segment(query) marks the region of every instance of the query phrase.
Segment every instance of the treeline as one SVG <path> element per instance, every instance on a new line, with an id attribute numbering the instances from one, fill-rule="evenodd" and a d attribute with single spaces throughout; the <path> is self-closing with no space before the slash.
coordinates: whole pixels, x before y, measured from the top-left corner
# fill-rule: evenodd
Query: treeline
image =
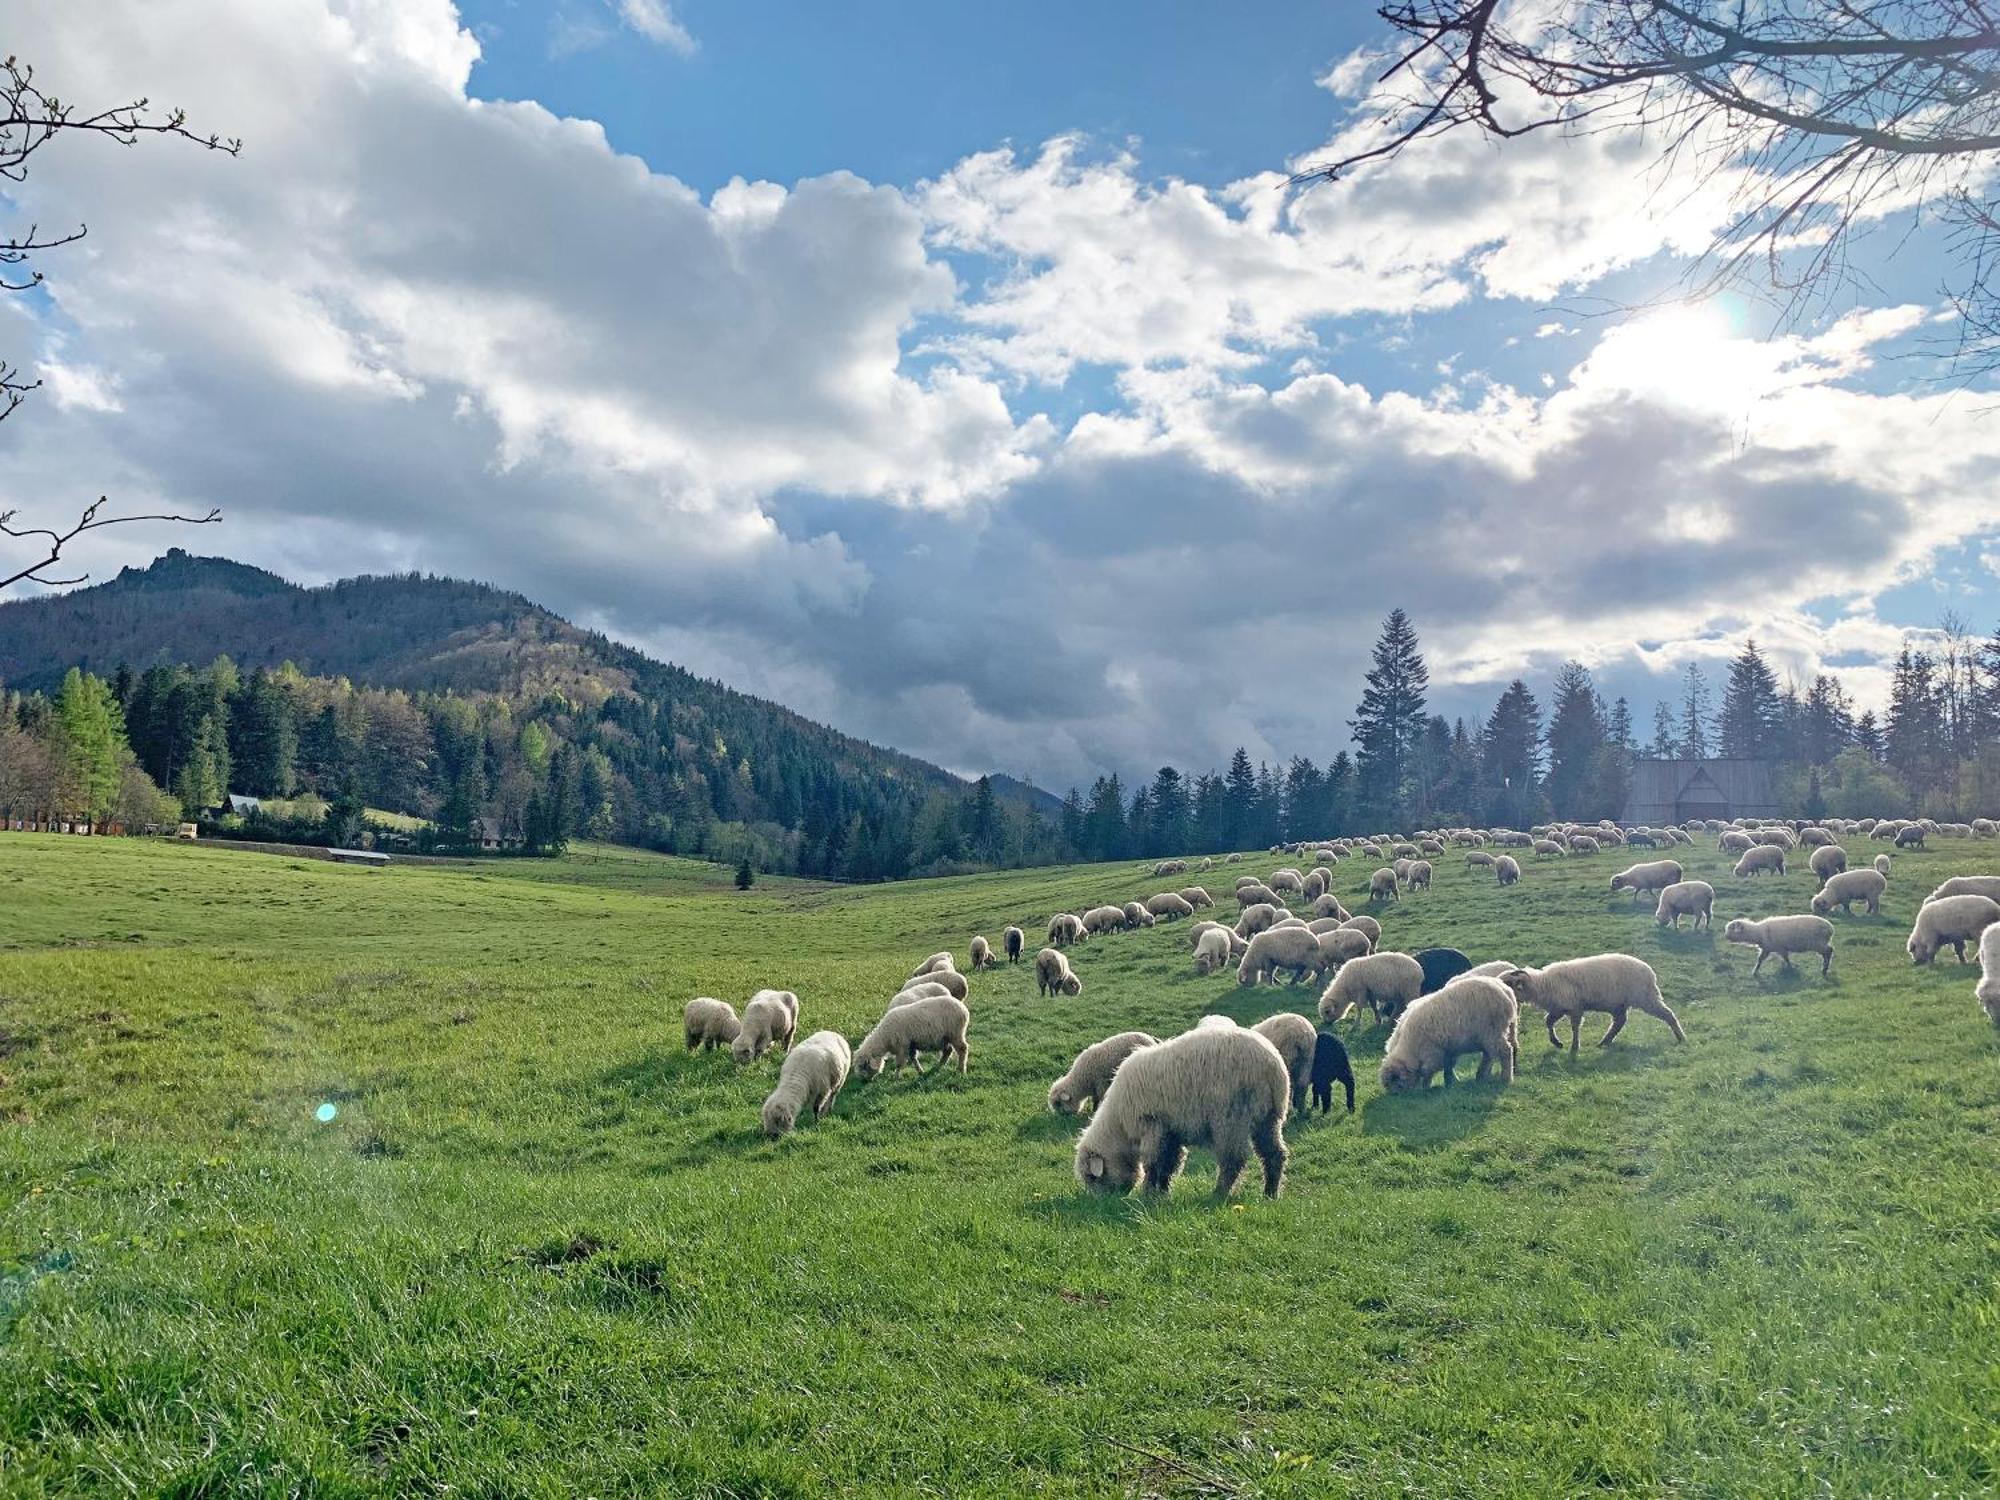
<path id="1" fill-rule="evenodd" d="M 1340 751 L 1324 769 L 1301 755 L 1279 768 L 1257 764 L 1239 747 L 1225 773 L 1186 774 L 1167 766 L 1130 795 L 1117 776 L 1099 777 L 1086 796 L 1071 789 L 1061 818 L 1063 841 L 1082 859 L 1105 860 L 1260 847 L 1314 837 L 1455 825 L 1524 827 L 1556 817 L 1589 820 L 1622 815 L 1640 755 L 1758 757 L 1774 762 L 1773 794 L 1789 816 L 1920 814 L 1962 819 L 2000 808 L 2000 629 L 1983 645 L 1947 616 L 1936 652 L 1906 644 L 1895 665 L 1886 716 L 1858 712 L 1835 673 L 1782 684 L 1753 640 L 1732 662 L 1719 709 L 1698 665 L 1686 668 L 1678 701 L 1656 705 L 1652 741 L 1641 750 L 1627 699 L 1604 700 L 1587 668 L 1572 660 L 1557 671 L 1546 710 L 1523 679 L 1509 683 L 1483 722 L 1449 721 L 1427 710 L 1428 673 L 1411 619 L 1399 608 L 1384 623 L 1351 725 L 1355 752 Z"/>
<path id="2" fill-rule="evenodd" d="M 980 782 L 958 796 L 887 773 L 864 779 L 850 762 L 784 753 L 805 736 L 731 746 L 701 707 L 613 692 L 591 707 L 552 690 L 527 703 L 502 696 L 358 688 L 346 679 L 310 676 L 287 664 L 244 673 L 225 656 L 205 666 L 120 667 L 109 680 L 72 669 L 56 696 L 8 694 L 0 811 L 20 816 L 85 816 L 142 826 L 221 812 L 233 792 L 270 803 L 258 812 L 214 817 L 211 833 L 344 845 L 360 838 L 367 808 L 421 818 L 428 826 L 399 840 L 424 851 L 461 852 L 493 844 L 531 854 L 557 853 L 574 837 L 605 839 L 773 871 L 866 881 L 1063 858 L 1049 824 Z"/>

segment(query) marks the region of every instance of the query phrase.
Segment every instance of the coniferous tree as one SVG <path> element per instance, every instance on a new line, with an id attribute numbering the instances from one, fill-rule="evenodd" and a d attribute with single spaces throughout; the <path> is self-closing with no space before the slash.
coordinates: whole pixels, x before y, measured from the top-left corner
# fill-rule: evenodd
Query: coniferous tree
<path id="1" fill-rule="evenodd" d="M 1871 761 L 1880 762 L 1884 757 L 1884 740 L 1876 714 L 1870 709 L 1862 712 L 1855 721 L 1853 740 L 1855 747 L 1862 751 Z"/>
<path id="2" fill-rule="evenodd" d="M 1258 841 L 1254 836 L 1256 789 L 1255 772 L 1245 748 L 1240 746 L 1234 751 L 1225 779 L 1225 804 L 1228 823 L 1225 843 L 1228 848 L 1240 850 L 1254 846 Z"/>
<path id="3" fill-rule="evenodd" d="M 1711 697 L 1707 680 L 1698 663 L 1690 661 L 1683 675 L 1679 718 L 1676 740 L 1682 758 L 1701 759 L 1709 756 Z"/>
<path id="4" fill-rule="evenodd" d="M 1163 855 L 1185 852 L 1190 847 L 1191 823 L 1188 793 L 1180 773 L 1172 766 L 1161 766 L 1156 774 L 1151 793 L 1149 849 Z"/>
<path id="5" fill-rule="evenodd" d="M 739 862 L 734 877 L 735 888 L 740 891 L 747 891 L 754 885 L 756 874 L 749 857 L 745 855 Z"/>
<path id="6" fill-rule="evenodd" d="M 1083 803 L 1077 788 L 1073 784 L 1065 797 L 1060 815 L 1060 826 L 1063 838 L 1073 857 L 1082 857 L 1085 849 L 1085 815 Z"/>
<path id="7" fill-rule="evenodd" d="M 73 667 L 66 673 L 54 703 L 53 719 L 59 763 L 76 802 L 72 810 L 96 817 L 106 817 L 116 803 L 129 750 L 126 742 L 122 710 L 108 683 Z"/>
<path id="8" fill-rule="evenodd" d="M 1678 735 L 1678 722 L 1671 706 L 1663 701 L 1656 703 L 1653 721 L 1652 740 L 1648 752 L 1656 758 L 1667 759 L 1679 758 L 1682 750 Z"/>
<path id="9" fill-rule="evenodd" d="M 1358 821 L 1355 810 L 1355 772 L 1353 760 L 1346 750 L 1337 753 L 1326 774 L 1326 793 L 1328 812 L 1327 836 L 1348 835 L 1355 831 Z"/>
<path id="10" fill-rule="evenodd" d="M 1419 650 L 1415 630 L 1406 612 L 1397 606 L 1386 619 L 1373 650 L 1365 688 L 1350 726 L 1356 746 L 1356 794 L 1364 818 L 1385 825 L 1406 823 L 1414 786 L 1417 752 L 1425 730 L 1428 672 Z"/>
<path id="11" fill-rule="evenodd" d="M 1540 707 L 1524 681 L 1516 678 L 1502 694 L 1481 734 L 1481 751 L 1486 792 L 1488 821 L 1516 827 L 1527 827 L 1534 819 L 1540 796 L 1542 725 Z"/>
<path id="12" fill-rule="evenodd" d="M 1926 652 L 1913 650 L 1906 641 L 1898 655 L 1892 673 L 1890 702 L 1883 734 L 1885 759 L 1920 805 L 1925 807 L 1940 778 L 1946 750 L 1934 659 Z"/>
<path id="13" fill-rule="evenodd" d="M 1775 755 L 1781 722 L 1781 706 L 1776 676 L 1751 638 L 1732 662 L 1716 727 L 1719 754 L 1725 757 L 1764 758 Z"/>
<path id="14" fill-rule="evenodd" d="M 1547 739 L 1549 765 L 1544 787 L 1556 817 L 1584 819 L 1612 814 L 1616 809 L 1597 806 L 1598 784 L 1602 778 L 1608 736 L 1601 704 L 1588 669 L 1572 659 L 1562 664 L 1555 682 Z"/>

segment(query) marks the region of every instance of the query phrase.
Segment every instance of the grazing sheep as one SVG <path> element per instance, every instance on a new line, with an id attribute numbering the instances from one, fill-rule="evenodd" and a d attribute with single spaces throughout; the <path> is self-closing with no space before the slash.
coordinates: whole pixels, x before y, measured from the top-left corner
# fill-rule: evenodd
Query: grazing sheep
<path id="1" fill-rule="evenodd" d="M 1582 1016 L 1589 1011 L 1607 1012 L 1612 1019 L 1598 1045 L 1607 1045 L 1625 1025 L 1628 1009 L 1635 1008 L 1664 1020 L 1679 1043 L 1687 1040 L 1678 1018 L 1663 1000 L 1656 975 L 1648 963 L 1631 956 L 1613 953 L 1560 961 L 1539 969 L 1516 968 L 1501 977 L 1520 1002 L 1542 1008 L 1551 1045 L 1561 1047 L 1556 1031 L 1558 1019 L 1567 1016 L 1571 1027 L 1570 1052 L 1577 1053 Z"/>
<path id="2" fill-rule="evenodd" d="M 912 979 L 923 977 L 935 971 L 955 969 L 954 955 L 947 951 L 941 951 L 932 955 L 921 963 L 911 974 Z"/>
<path id="3" fill-rule="evenodd" d="M 1334 917 L 1344 921 L 1351 915 L 1336 895 L 1330 892 L 1317 897 L 1310 908 L 1315 917 Z"/>
<path id="4" fill-rule="evenodd" d="M 1257 934 L 1250 942 L 1238 970 L 1238 984 L 1246 987 L 1262 982 L 1276 983 L 1279 970 L 1289 971 L 1294 982 L 1315 976 L 1323 971 L 1326 961 L 1319 944 L 1319 937 L 1302 926 L 1294 928 L 1276 928 Z"/>
<path id="5" fill-rule="evenodd" d="M 1082 993 L 1081 980 L 1072 970 L 1064 953 L 1058 949 L 1050 947 L 1040 951 L 1035 961 L 1038 995 L 1045 996 L 1056 994 L 1076 996 Z"/>
<path id="6" fill-rule="evenodd" d="M 1786 850 L 1774 845 L 1757 845 L 1743 853 L 1734 867 L 1733 873 L 1740 878 L 1750 878 L 1762 873 L 1774 873 L 1781 876 L 1786 873 Z"/>
<path id="7" fill-rule="evenodd" d="M 1380 952 L 1346 962 L 1321 995 L 1318 1008 L 1321 1019 L 1332 1024 L 1342 1020 L 1362 1005 L 1368 1006 L 1373 1021 L 1396 1018 L 1421 992 L 1424 975 L 1421 964 L 1407 954 Z"/>
<path id="8" fill-rule="evenodd" d="M 1152 874 L 1156 877 L 1163 877 L 1187 872 L 1187 864 L 1185 860 L 1169 859 L 1160 862 L 1154 866 Z"/>
<path id="9" fill-rule="evenodd" d="M 1980 895 L 2000 903 L 2000 875 L 1988 876 L 1960 876 L 1946 879 L 1925 898 L 1924 904 L 1956 895 Z"/>
<path id="10" fill-rule="evenodd" d="M 1402 1015 L 1388 1041 L 1379 1074 L 1383 1087 L 1391 1093 L 1427 1089 L 1433 1075 L 1441 1073 L 1445 1087 L 1452 1085 L 1457 1057 L 1475 1050 L 1481 1054 L 1475 1081 L 1483 1081 L 1496 1060 L 1506 1081 L 1514 1081 L 1518 1048 L 1518 1003 L 1509 987 L 1495 978 L 1466 976 L 1455 979 L 1437 992 L 1414 1001 Z"/>
<path id="11" fill-rule="evenodd" d="M 1788 829 L 1773 827 L 1767 827 L 1755 831 L 1752 836 L 1753 846 L 1774 847 L 1789 851 L 1796 846 L 1796 841 Z"/>
<path id="12" fill-rule="evenodd" d="M 1875 856 L 1873 860 L 1873 868 L 1886 879 L 1889 877 L 1891 869 L 1891 857 L 1886 852 Z"/>
<path id="13" fill-rule="evenodd" d="M 985 968 L 998 966 L 987 939 L 982 935 L 974 935 L 969 944 L 970 967 L 973 972 L 977 972 Z"/>
<path id="14" fill-rule="evenodd" d="M 1195 910 L 1214 908 L 1214 900 L 1202 886 L 1192 886 L 1181 890 L 1178 895 Z"/>
<path id="15" fill-rule="evenodd" d="M 1149 897 L 1145 903 L 1146 910 L 1155 918 L 1165 920 L 1192 916 L 1196 908 L 1178 893 L 1166 892 Z"/>
<path id="16" fill-rule="evenodd" d="M 1483 850 L 1475 849 L 1465 855 L 1465 863 L 1468 868 L 1491 868 L 1496 862 L 1495 856 Z"/>
<path id="17" fill-rule="evenodd" d="M 1810 825 L 1799 830 L 1797 837 L 1799 846 L 1815 848 L 1831 846 L 1837 842 L 1829 829 L 1818 825 Z"/>
<path id="18" fill-rule="evenodd" d="M 1739 830 L 1730 829 L 1722 832 L 1717 841 L 1717 850 L 1721 853 L 1743 853 L 1754 846 L 1750 836 Z"/>
<path id="19" fill-rule="evenodd" d="M 1216 1198 L 1228 1197 L 1253 1151 L 1263 1165 L 1266 1196 L 1279 1195 L 1287 1155 L 1282 1133 L 1290 1102 L 1291 1080 L 1285 1062 L 1270 1041 L 1253 1030 L 1232 1026 L 1198 1029 L 1132 1054 L 1121 1066 L 1078 1142 L 1074 1169 L 1080 1183 L 1091 1192 L 1124 1194 L 1142 1180 L 1148 1193 L 1166 1194 L 1191 1145 L 1211 1148 L 1217 1160 Z"/>
<path id="20" fill-rule="evenodd" d="M 1139 901 L 1124 903 L 1123 911 L 1127 928 L 1149 928 L 1155 925 L 1155 916 Z"/>
<path id="21" fill-rule="evenodd" d="M 1423 971 L 1424 978 L 1419 994 L 1434 993 L 1455 978 L 1470 971 L 1472 964 L 1468 956 L 1459 950 L 1447 947 L 1433 947 L 1420 950 L 1412 955 Z"/>
<path id="22" fill-rule="evenodd" d="M 1631 891 L 1634 906 L 1643 892 L 1656 892 L 1682 880 L 1684 872 L 1679 862 L 1672 860 L 1661 860 L 1633 865 L 1610 879 L 1611 892 Z"/>
<path id="23" fill-rule="evenodd" d="M 1236 895 L 1240 910 L 1246 910 L 1251 907 L 1260 904 L 1278 907 L 1284 904 L 1276 892 L 1262 882 L 1253 881 L 1237 888 Z"/>
<path id="24" fill-rule="evenodd" d="M 1511 960 L 1495 960 L 1477 965 L 1467 971 L 1471 976 L 1500 978 L 1519 966 Z"/>
<path id="25" fill-rule="evenodd" d="M 1833 925 L 1821 915 L 1774 915 L 1760 920 L 1733 918 L 1725 927 L 1725 941 L 1734 944 L 1759 947 L 1759 957 L 1752 971 L 1754 977 L 1771 954 L 1778 953 L 1786 969 L 1792 969 L 1792 953 L 1817 953 L 1823 958 L 1822 975 L 1829 974 L 1833 953 Z"/>
<path id="26" fill-rule="evenodd" d="M 1302 889 L 1302 897 L 1309 902 L 1316 901 L 1328 891 L 1331 881 L 1330 871 L 1316 867 L 1306 873 Z"/>
<path id="27" fill-rule="evenodd" d="M 951 996 L 951 991 L 943 985 L 927 978 L 909 982 L 890 1001 L 885 1010 L 892 1010 L 919 1000 L 936 996 Z"/>
<path id="28" fill-rule="evenodd" d="M 2000 1028 L 2000 922 L 1988 926 L 1981 936 L 1979 951 L 1982 976 L 1975 989 L 1975 997 L 1995 1026 Z"/>
<path id="29" fill-rule="evenodd" d="M 696 997 L 684 1007 L 684 1034 L 687 1051 L 710 1050 L 733 1043 L 740 1031 L 740 1024 L 735 1009 L 725 1002 L 711 997 Z"/>
<path id="30" fill-rule="evenodd" d="M 1085 941 L 1088 935 L 1083 926 L 1081 919 L 1072 913 L 1063 912 L 1051 917 L 1045 938 L 1050 945 L 1060 948 Z"/>
<path id="31" fill-rule="evenodd" d="M 1310 1081 L 1312 1099 L 1323 1115 L 1331 1109 L 1332 1084 L 1337 1081 L 1343 1085 L 1348 1113 L 1353 1113 L 1355 1106 L 1355 1080 L 1347 1050 L 1336 1034 L 1321 1029 L 1317 1034 Z"/>
<path id="32" fill-rule="evenodd" d="M 1379 901 L 1400 900 L 1399 879 L 1393 868 L 1384 867 L 1376 870 L 1369 878 L 1368 889 L 1368 898 L 1371 903 Z"/>
<path id="33" fill-rule="evenodd" d="M 1237 936 L 1248 940 L 1277 924 L 1281 915 L 1281 909 L 1269 903 L 1260 903 L 1243 908 L 1233 930 Z"/>
<path id="34" fill-rule="evenodd" d="M 759 990 L 744 1006 L 738 1033 L 731 1045 L 731 1056 L 740 1064 L 753 1063 L 775 1044 L 789 1050 L 797 1025 L 799 1002 L 794 992 L 767 990 Z"/>
<path id="35" fill-rule="evenodd" d="M 1289 869 L 1283 869 L 1273 873 L 1266 883 L 1271 890 L 1299 894 L 1304 892 L 1304 879 L 1299 872 Z"/>
<path id="36" fill-rule="evenodd" d="M 1531 847 L 1533 855 L 1538 858 L 1565 858 L 1568 852 L 1564 845 L 1552 839 L 1544 838 L 1535 840 Z"/>
<path id="37" fill-rule="evenodd" d="M 1157 1038 L 1141 1031 L 1125 1031 L 1086 1047 L 1079 1053 L 1066 1073 L 1052 1084 L 1048 1093 L 1048 1107 L 1053 1113 L 1079 1114 L 1103 1098 L 1121 1064 L 1139 1048 L 1157 1045 Z"/>
<path id="38" fill-rule="evenodd" d="M 1429 860 L 1420 859 L 1413 862 L 1409 870 L 1406 883 L 1413 892 L 1419 890 L 1427 891 L 1431 889 L 1433 874 L 1433 866 Z"/>
<path id="39" fill-rule="evenodd" d="M 1868 915 L 1879 915 L 1881 897 L 1886 891 L 1887 879 L 1873 868 L 1864 868 L 1841 872 L 1828 879 L 1810 903 L 1812 911 L 1823 916 L 1831 913 L 1837 905 L 1844 914 L 1851 915 L 1854 901 L 1866 901 Z"/>
<path id="40" fill-rule="evenodd" d="M 1968 942 L 1978 942 L 1987 926 L 2000 921 L 2000 904 L 1988 897 L 1976 894 L 1945 896 L 1921 907 L 1906 946 L 1915 964 L 1929 964 L 1942 947 L 1952 947 L 1961 965 L 1966 961 L 1965 946 Z"/>
<path id="41" fill-rule="evenodd" d="M 1380 946 L 1382 928 L 1378 920 L 1364 913 L 1348 917 L 1342 921 L 1340 926 L 1365 933 L 1372 949 Z"/>
<path id="42" fill-rule="evenodd" d="M 888 1011 L 854 1051 L 854 1071 L 863 1080 L 872 1079 L 893 1061 L 892 1075 L 900 1073 L 906 1064 L 922 1075 L 920 1053 L 936 1053 L 942 1066 L 955 1056 L 962 1075 L 966 1070 L 970 1058 L 966 1035 L 971 1013 L 957 998 L 933 995 Z"/>
<path id="43" fill-rule="evenodd" d="M 1373 946 L 1365 933 L 1356 929 L 1337 926 L 1315 935 L 1320 949 L 1324 971 L 1337 971 L 1340 966 L 1357 958 L 1365 957 L 1372 953 Z"/>
<path id="44" fill-rule="evenodd" d="M 1588 835 L 1578 834 L 1570 838 L 1570 854 L 1575 855 L 1588 855 L 1598 853 L 1601 847 L 1598 838 Z"/>
<path id="45" fill-rule="evenodd" d="M 1231 961 L 1233 954 L 1232 933 L 1226 928 L 1215 926 L 1202 934 L 1196 945 L 1194 963 L 1197 974 L 1204 975 L 1215 973 Z"/>
<path id="46" fill-rule="evenodd" d="M 1104 905 L 1088 909 L 1081 918 L 1085 934 L 1094 935 L 1119 931 L 1126 925 L 1127 915 L 1123 907 L 1114 905 Z"/>
<path id="47" fill-rule="evenodd" d="M 1404 857 L 1394 861 L 1390 867 L 1393 871 L 1400 887 L 1408 884 L 1411 871 L 1415 863 L 1414 858 Z"/>
<path id="48" fill-rule="evenodd" d="M 1699 880 L 1683 880 L 1661 889 L 1656 909 L 1656 923 L 1661 926 L 1671 925 L 1678 932 L 1681 916 L 1686 915 L 1693 919 L 1691 925 L 1696 930 L 1712 926 L 1713 887 L 1707 882 Z"/>
<path id="49" fill-rule="evenodd" d="M 1291 1108 L 1298 1109 L 1304 1105 L 1311 1078 L 1318 1032 L 1305 1016 L 1282 1011 L 1255 1024 L 1250 1029 L 1270 1041 L 1286 1064 L 1291 1082 Z"/>
<path id="50" fill-rule="evenodd" d="M 813 1033 L 787 1054 L 780 1070 L 778 1083 L 762 1104 L 761 1119 L 765 1135 L 775 1138 L 792 1130 L 802 1109 L 810 1104 L 815 1118 L 822 1118 L 832 1105 L 848 1077 L 851 1061 L 850 1045 L 839 1032 L 824 1030 Z"/>
<path id="51" fill-rule="evenodd" d="M 1224 863 L 1240 863 L 1243 857 L 1240 852 L 1236 852 L 1227 854 L 1224 859 Z"/>
<path id="52" fill-rule="evenodd" d="M 1919 825 L 1913 824 L 1903 828 L 1896 833 L 1894 839 L 1895 847 L 1899 849 L 1910 848 L 1925 849 L 1926 830 Z"/>
<path id="53" fill-rule="evenodd" d="M 969 998 L 969 985 L 965 977 L 954 970 L 949 968 L 932 970 L 914 977 L 905 986 L 923 982 L 933 983 L 941 986 L 957 999 L 964 1001 Z"/>
<path id="54" fill-rule="evenodd" d="M 1024 946 L 1025 936 L 1023 931 L 1019 926 L 1009 925 L 1003 933 L 1003 945 L 1009 965 L 1018 963 Z"/>
<path id="55" fill-rule="evenodd" d="M 1502 886 L 1511 886 L 1519 882 L 1521 875 L 1520 865 L 1512 856 L 1502 855 L 1495 860 L 1494 865 L 1497 883 Z"/>
<path id="56" fill-rule="evenodd" d="M 1809 860 L 1809 867 L 1822 886 L 1831 878 L 1845 871 L 1848 867 L 1847 855 L 1843 847 L 1833 843 L 1825 843 L 1813 848 Z"/>

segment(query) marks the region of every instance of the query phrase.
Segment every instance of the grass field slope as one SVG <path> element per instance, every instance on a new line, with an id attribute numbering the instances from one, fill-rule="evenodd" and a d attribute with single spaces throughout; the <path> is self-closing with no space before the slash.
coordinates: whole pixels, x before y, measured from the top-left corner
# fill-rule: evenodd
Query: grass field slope
<path id="1" fill-rule="evenodd" d="M 1081 998 L 1036 999 L 1030 964 L 971 976 L 971 1071 L 849 1084 L 829 1116 L 772 1143 L 756 1127 L 778 1065 L 681 1050 L 683 1002 L 777 986 L 802 997 L 801 1029 L 863 1034 L 918 958 L 1019 920 L 1036 951 L 1048 913 L 1174 886 L 1133 865 L 1060 868 L 860 889 L 766 880 L 739 894 L 720 868 L 590 847 L 561 861 L 366 870 L 202 847 L 0 834 L 0 1493 L 34 1494 L 931 1495 L 1992 1495 L 2000 1486 L 2000 1046 L 1972 996 L 1976 967 L 1911 965 L 1902 945 L 1921 897 L 1947 875 L 2000 870 L 1991 842 L 1898 855 L 1881 917 L 1839 918 L 1831 979 L 1721 943 L 1728 917 L 1806 910 L 1810 874 L 1737 881 L 1707 843 L 1679 857 L 1718 890 L 1715 935 L 1665 932 L 1607 884 L 1624 853 L 1531 863 L 1513 890 L 1443 858 L 1435 889 L 1387 908 L 1384 945 L 1534 963 L 1617 948 L 1652 962 L 1690 1040 L 1639 1014 L 1614 1044 L 1569 1058 L 1526 1016 L 1519 1079 L 1387 1097 L 1374 1080 L 1387 1028 L 1349 1027 L 1361 1089 L 1358 1113 L 1293 1118 L 1285 1195 L 1214 1204 L 1204 1155 L 1164 1200 L 1088 1198 L 1071 1173 L 1078 1121 L 1047 1112 L 1045 1090 L 1082 1046 L 1125 1028 L 1171 1036 L 1215 1010 L 1245 1021 L 1314 1004 L 1313 990 L 1195 976 L 1183 921 L 1074 948 Z M 1335 890 L 1359 911 L 1367 861 L 1342 863 Z"/>

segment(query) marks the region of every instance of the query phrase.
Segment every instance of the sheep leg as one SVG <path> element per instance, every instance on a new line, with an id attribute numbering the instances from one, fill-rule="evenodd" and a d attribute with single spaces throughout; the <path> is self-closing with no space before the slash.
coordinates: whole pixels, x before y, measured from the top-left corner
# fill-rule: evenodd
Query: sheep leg
<path id="1" fill-rule="evenodd" d="M 1581 1023 L 1581 1011 L 1570 1015 L 1570 1052 L 1573 1057 L 1579 1051 Z"/>
<path id="2" fill-rule="evenodd" d="M 1782 964 L 1785 969 L 1789 971 L 1795 970 L 1790 953 L 1787 951 L 1780 954 Z"/>
<path id="3" fill-rule="evenodd" d="M 1142 1140 L 1142 1155 L 1145 1192 L 1163 1195 L 1167 1192 L 1175 1175 L 1179 1172 L 1185 1156 L 1185 1147 L 1173 1132 L 1162 1129 L 1155 1133 L 1148 1149 Z"/>
<path id="4" fill-rule="evenodd" d="M 1607 1046 L 1625 1026 L 1628 1013 L 1626 1008 L 1621 1006 L 1611 1012 L 1612 1019 L 1600 1041 L 1599 1046 Z"/>
<path id="5" fill-rule="evenodd" d="M 1759 973 L 1763 964 L 1769 956 L 1770 950 L 1766 948 L 1760 948 L 1759 957 L 1753 969 L 1753 978 Z"/>
<path id="6" fill-rule="evenodd" d="M 1260 1123 L 1253 1133 L 1252 1143 L 1264 1168 L 1264 1191 L 1268 1198 L 1278 1197 L 1281 1190 L 1283 1173 L 1287 1160 L 1287 1151 L 1278 1121 L 1274 1116 Z"/>
<path id="7" fill-rule="evenodd" d="M 1218 1174 L 1215 1187 L 1215 1197 L 1219 1200 L 1228 1198 L 1233 1191 L 1247 1163 L 1248 1152 L 1243 1142 L 1233 1141 L 1228 1143 L 1216 1142 L 1216 1155 Z"/>
<path id="8" fill-rule="evenodd" d="M 963 1076 L 966 1072 L 969 1064 L 969 1044 L 962 1039 L 955 1043 L 958 1055 L 959 1070 Z"/>
<path id="9" fill-rule="evenodd" d="M 1557 1031 L 1557 1015 L 1553 1012 L 1544 1012 L 1544 1019 L 1551 1046 L 1560 1049 L 1561 1045 Z"/>
<path id="10" fill-rule="evenodd" d="M 1483 1047 L 1480 1053 L 1480 1061 L 1475 1074 L 1475 1082 L 1483 1082 L 1489 1075 L 1492 1063 L 1492 1054 Z"/>
<path id="11" fill-rule="evenodd" d="M 1963 938 L 1953 942 L 1952 946 L 1956 954 L 1958 961 L 1962 964 L 1966 963 L 1965 954 L 1965 944 Z"/>
<path id="12" fill-rule="evenodd" d="M 1830 945 L 1823 952 L 1823 959 L 1822 976 L 1825 977 L 1830 974 L 1833 953 Z"/>

